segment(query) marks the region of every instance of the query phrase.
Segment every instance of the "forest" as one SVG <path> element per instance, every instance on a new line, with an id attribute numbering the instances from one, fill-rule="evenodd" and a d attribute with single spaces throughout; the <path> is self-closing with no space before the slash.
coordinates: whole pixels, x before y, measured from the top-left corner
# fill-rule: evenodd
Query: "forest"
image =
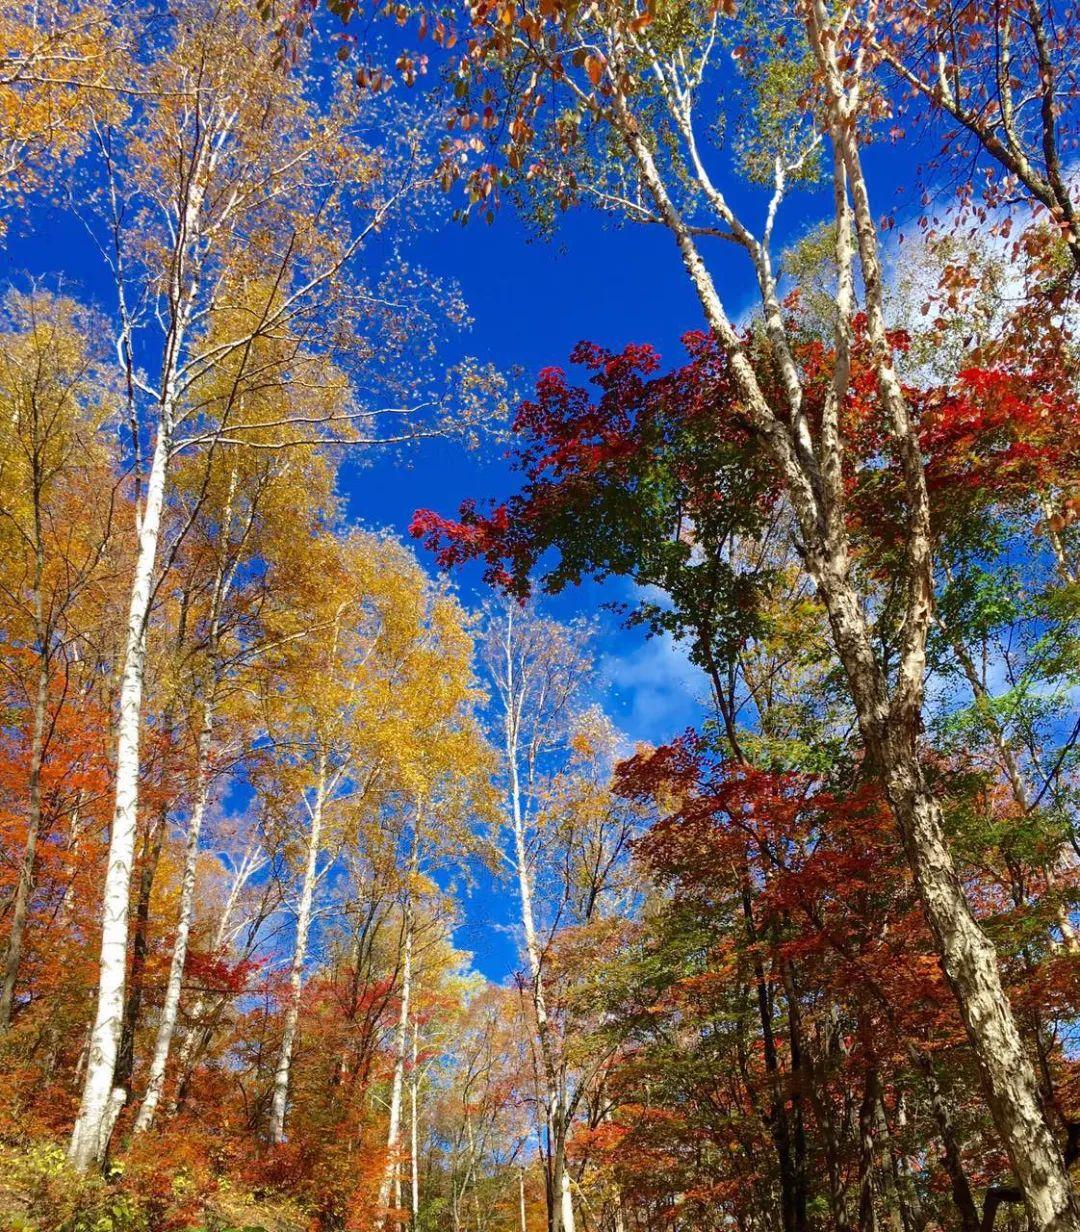
<path id="1" fill-rule="evenodd" d="M 0 8 L 0 1146 L 0 1229 L 31 1232 L 1080 1232 L 1080 7 L 1068 0 L 8 0 Z M 644 654 L 673 703 L 647 714 Z"/>

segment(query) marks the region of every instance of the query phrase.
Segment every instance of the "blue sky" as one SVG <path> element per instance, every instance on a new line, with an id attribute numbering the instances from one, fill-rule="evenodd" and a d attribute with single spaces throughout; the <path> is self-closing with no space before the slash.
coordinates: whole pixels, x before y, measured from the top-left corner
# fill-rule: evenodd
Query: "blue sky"
<path id="1" fill-rule="evenodd" d="M 669 233 L 657 227 L 617 226 L 593 211 L 581 210 L 564 217 L 554 241 L 532 241 L 523 223 L 507 208 L 491 226 L 475 221 L 464 227 L 450 221 L 420 235 L 407 251 L 411 261 L 460 286 L 475 322 L 471 332 L 449 344 L 446 363 L 471 354 L 505 371 L 521 368 L 526 385 L 541 366 L 562 363 L 575 343 L 585 337 L 616 348 L 633 341 L 651 341 L 671 364 L 680 359 L 679 336 L 700 324 L 700 313 Z M 342 482 L 350 517 L 373 527 L 387 527 L 403 536 L 417 506 L 453 514 L 464 497 L 498 497 L 511 491 L 514 482 L 498 445 L 468 453 L 447 440 L 416 445 L 404 458 L 388 456 L 345 467 Z M 697 721 L 704 689 L 697 673 L 668 641 L 646 641 L 642 632 L 623 629 L 613 615 L 600 611 L 601 635 L 597 644 L 596 696 L 631 741 L 661 742 Z M 52 282 L 62 275 L 69 293 L 111 310 L 111 289 L 84 229 L 68 214 L 56 210 L 35 212 L 36 234 L 13 234 L 3 256 L 4 280 L 24 284 L 28 275 Z M 500 979 L 516 967 L 514 938 L 504 928 L 515 912 L 510 889 L 483 880 L 467 903 L 459 944 L 476 953 L 476 966 L 488 977 Z M 901 156 L 885 145 L 869 152 L 870 169 L 878 187 L 876 208 L 910 215 L 913 205 L 902 192 L 915 181 L 915 156 L 908 145 Z M 730 312 L 737 317 L 751 309 L 754 291 L 747 261 L 730 246 L 719 246 L 713 267 Z M 791 242 L 823 216 L 829 203 L 825 192 L 793 194 L 779 220 L 778 246 Z M 627 597 L 626 583 L 612 581 L 605 589 L 591 584 L 550 602 L 553 615 L 597 614 L 604 599 Z M 484 597 L 477 570 L 466 570 L 457 582 L 469 605 Z M 758 194 L 733 201 L 753 221 L 764 215 L 764 197 Z"/>

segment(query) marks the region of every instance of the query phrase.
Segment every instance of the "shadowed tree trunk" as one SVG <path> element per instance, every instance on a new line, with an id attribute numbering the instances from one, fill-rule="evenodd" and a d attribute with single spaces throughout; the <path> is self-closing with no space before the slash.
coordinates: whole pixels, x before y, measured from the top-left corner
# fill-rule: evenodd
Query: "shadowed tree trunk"
<path id="1" fill-rule="evenodd" d="M 141 854 L 134 926 L 132 932 L 132 959 L 116 1068 L 116 1083 L 127 1088 L 134 1070 L 134 1039 L 141 1009 L 144 970 L 148 948 L 148 928 L 151 898 L 167 825 L 167 809 L 163 806 L 155 815 L 145 836 Z"/>

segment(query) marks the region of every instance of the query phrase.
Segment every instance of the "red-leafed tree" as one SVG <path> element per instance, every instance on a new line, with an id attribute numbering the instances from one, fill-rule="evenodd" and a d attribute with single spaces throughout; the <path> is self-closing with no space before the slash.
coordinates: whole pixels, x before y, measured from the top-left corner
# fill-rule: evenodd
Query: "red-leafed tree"
<path id="1" fill-rule="evenodd" d="M 619 789 L 656 809 L 657 822 L 636 847 L 641 870 L 662 892 L 618 955 L 606 959 L 589 989 L 606 1044 L 617 1041 L 618 1058 L 609 1082 L 615 1107 L 578 1144 L 611 1162 L 628 1212 L 648 1223 L 687 1218 L 710 1229 L 728 1218 L 786 1228 L 875 1227 L 886 1217 L 974 1229 L 992 1225 L 1000 1204 L 1018 1195 L 1001 1177 L 1006 1162 L 984 1111 L 971 1091 L 974 1062 L 887 809 L 873 783 L 847 790 L 805 773 L 758 769 L 717 756 L 709 741 L 690 734 L 671 745 L 633 758 L 618 773 Z M 994 878 L 983 868 L 965 865 L 965 878 L 984 919 L 993 921 L 1028 1044 L 1037 1052 L 1054 1038 L 1028 1020 L 1030 1001 L 1041 997 L 1049 1021 L 1066 1024 L 1076 1012 L 1076 990 L 1061 974 L 1072 966 L 1054 946 L 1033 953 L 1030 917 L 1011 916 Z M 1069 1106 L 1076 1068 L 1065 1050 L 1050 1044 L 1045 1072 L 1048 1099 L 1060 1110 Z M 945 806 L 952 812 L 975 805 L 978 780 L 956 773 Z"/>
<path id="2" fill-rule="evenodd" d="M 589 201 L 630 221 L 665 229 L 727 367 L 736 397 L 717 420 L 741 414 L 781 488 L 802 563 L 824 607 L 867 759 L 885 794 L 980 1067 L 984 1090 L 1036 1228 L 1080 1226 L 1080 1209 L 1001 979 L 995 946 L 976 919 L 958 875 L 941 805 L 923 765 L 926 683 L 938 561 L 935 525 L 942 501 L 933 494 L 920 429 L 920 408 L 904 381 L 889 334 L 886 257 L 874 204 L 879 187 L 865 150 L 891 121 L 895 103 L 879 77 L 873 39 L 882 32 L 880 5 L 857 4 L 835 9 L 814 0 L 742 11 L 733 5 L 689 4 L 670 11 L 647 5 L 601 4 L 584 8 L 546 0 L 519 5 L 493 0 L 470 9 L 473 36 L 458 65 L 462 151 L 486 107 L 507 118 L 498 128 L 501 156 L 474 171 L 471 198 L 484 210 L 508 179 L 534 203 L 537 219 L 550 225 L 558 209 Z M 832 337 L 819 416 L 799 351 L 799 329 L 783 313 L 782 262 L 774 246 L 781 209 L 802 180 L 827 179 L 833 197 L 825 224 L 831 277 L 826 329 Z M 857 377 L 857 323 L 865 318 L 865 374 L 872 421 L 885 449 L 868 467 L 896 478 L 891 501 L 900 533 L 892 545 L 886 578 L 863 570 L 847 476 L 859 446 L 845 417 Z M 731 269 L 713 256 L 719 240 L 744 253 L 760 316 L 749 339 L 725 300 Z M 1058 97 L 1045 72 L 1036 71 L 1041 107 L 1053 119 Z M 756 219 L 758 195 L 746 186 L 763 186 L 770 195 Z M 956 7 L 957 21 L 976 20 L 976 9 Z"/>
<path id="3" fill-rule="evenodd" d="M 893 741 L 899 720 L 894 701 L 887 726 L 874 735 L 860 691 L 872 677 L 852 678 L 862 661 L 847 641 L 844 621 L 807 544 L 808 526 L 791 503 L 791 491 L 733 375 L 733 361 L 724 346 L 696 335 L 689 337 L 690 363 L 672 373 L 661 373 L 655 352 L 638 346 L 617 355 L 583 343 L 573 357 L 585 366 L 596 392 L 572 385 L 560 370 L 546 370 L 515 420 L 511 460 L 524 477 L 520 493 L 486 511 L 468 502 L 456 521 L 418 512 L 411 528 L 449 565 L 480 559 L 490 581 L 523 595 L 536 571 L 554 591 L 587 575 L 623 575 L 666 592 L 669 603 L 644 602 L 634 617 L 688 639 L 693 659 L 712 677 L 729 745 L 741 757 L 733 695 L 723 682 L 741 648 L 760 633 L 775 572 L 766 556 L 732 552 L 733 543 L 751 541 L 776 519 L 788 528 L 824 607 L 861 729 L 865 771 L 884 786 L 887 805 L 897 816 L 897 795 L 882 738 Z M 915 373 L 896 385 L 907 409 L 927 505 L 926 551 L 946 562 L 965 558 L 999 526 L 1037 520 L 1046 498 L 1075 489 L 1080 450 L 1061 382 L 999 356 L 994 365 L 965 368 L 948 384 L 922 384 Z M 875 612 L 882 649 L 872 652 L 881 688 L 904 690 L 898 666 L 910 650 L 911 612 L 901 594 L 911 551 L 910 465 L 880 413 L 880 376 L 867 321 L 856 317 L 846 361 L 848 385 L 838 402 L 834 380 L 838 352 L 809 328 L 800 329 L 798 299 L 787 304 L 792 361 L 803 393 L 799 416 L 813 440 L 835 430 L 844 442 L 831 498 L 836 520 L 828 533 L 843 549 L 845 583 Z M 782 374 L 768 340 L 749 332 L 739 342 L 770 405 L 782 400 Z M 966 995 L 948 959 L 942 901 L 926 902 L 929 888 L 912 829 L 900 827 L 931 925 L 962 1006 Z M 932 785 L 919 730 L 910 733 L 918 778 L 939 811 L 943 800 Z M 892 361 L 904 366 L 909 337 L 897 331 L 886 335 Z M 943 812 L 937 840 L 946 844 Z"/>

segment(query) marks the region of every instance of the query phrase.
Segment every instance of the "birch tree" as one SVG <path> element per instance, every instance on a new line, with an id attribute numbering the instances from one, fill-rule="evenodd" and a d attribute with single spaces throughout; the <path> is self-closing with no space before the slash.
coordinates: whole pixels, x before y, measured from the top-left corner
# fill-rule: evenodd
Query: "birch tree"
<path id="1" fill-rule="evenodd" d="M 116 803 L 105 886 L 98 1002 L 81 1108 L 70 1146 L 70 1161 L 83 1170 L 101 1159 L 126 1091 L 113 1085 L 125 976 L 128 902 L 138 803 L 139 737 L 149 620 L 158 589 L 189 527 L 184 519 L 161 541 L 175 460 L 181 453 L 239 448 L 276 449 L 323 441 L 372 441 L 406 436 L 405 407 L 394 402 L 394 426 L 384 435 L 376 424 L 380 405 L 353 400 L 337 375 L 324 375 L 328 355 L 345 346 L 356 356 L 365 321 L 385 315 L 384 302 L 351 286 L 348 279 L 366 243 L 425 182 L 412 131 L 405 132 L 403 161 L 363 143 L 358 120 L 333 103 L 321 107 L 304 72 L 282 73 L 274 40 L 243 5 L 195 6 L 169 20 L 140 70 L 139 108 L 118 133 L 106 113 L 95 127 L 97 155 L 105 180 L 101 193 L 101 250 L 116 279 L 119 328 L 115 347 L 127 390 L 128 446 L 137 481 L 138 547 L 132 576 L 116 740 Z M 253 420 L 240 414 L 246 386 L 295 382 L 312 399 L 301 413 L 292 407 L 283 418 Z M 205 394 L 212 373 L 229 372 L 229 392 Z M 146 374 L 136 356 L 158 355 L 157 377 Z M 388 388 L 372 368 L 368 388 L 373 399 Z M 269 336 L 276 342 L 271 356 L 255 345 Z"/>
<path id="2" fill-rule="evenodd" d="M 263 849 L 261 828 L 255 824 L 241 851 L 220 851 L 218 857 L 227 874 L 226 889 L 211 936 L 210 953 L 230 955 L 239 966 L 248 963 L 259 949 L 265 924 L 274 918 L 281 905 L 277 878 L 267 875 L 273 862 L 273 854 Z M 183 1108 L 197 1067 L 230 1007 L 228 991 L 216 993 L 201 992 L 189 1009 L 187 1030 L 178 1052 L 176 1085 L 166 1107 L 168 1116 L 174 1116 Z"/>
<path id="3" fill-rule="evenodd" d="M 259 736 L 256 711 L 246 697 L 255 686 L 258 658 L 277 649 L 273 636 L 263 636 L 258 613 L 272 587 L 289 585 L 295 534 L 317 535 L 320 521 L 335 504 L 329 485 L 334 472 L 312 448 L 298 447 L 289 451 L 231 450 L 180 468 L 177 478 L 179 510 L 192 501 L 201 502 L 175 570 L 185 575 L 184 587 L 193 593 L 178 623 L 187 638 L 177 670 L 178 687 L 184 696 L 192 770 L 179 908 L 166 991 L 144 1095 L 135 1124 L 136 1133 L 150 1128 L 164 1089 L 166 1068 L 177 1024 L 185 962 L 193 922 L 201 832 L 218 774 L 214 763 L 223 762 L 235 770 L 245 762 Z M 244 416 L 288 413 L 289 390 L 274 386 L 246 399 Z M 319 631 L 302 627 L 285 637 L 302 641 Z"/>
<path id="4" fill-rule="evenodd" d="M 399 1006 L 388 1107 L 386 1163 L 376 1203 L 381 1219 L 392 1202 L 400 1210 L 405 1090 L 411 1088 L 412 1108 L 411 1134 L 416 1132 L 416 1063 L 415 1054 L 418 1026 L 416 977 L 431 982 L 431 952 L 438 954 L 447 929 L 434 907 L 441 896 L 432 875 L 440 868 L 461 873 L 478 850 L 474 831 L 490 817 L 493 805 L 488 781 L 493 768 L 490 750 L 473 711 L 481 696 L 473 672 L 473 641 L 465 614 L 451 595 L 420 578 L 410 601 L 415 636 L 399 657 L 389 693 L 379 713 L 391 736 L 385 761 L 392 800 L 401 801 L 393 848 L 402 870 Z M 411 1158 L 414 1215 L 418 1200 L 414 1142 Z"/>
<path id="5" fill-rule="evenodd" d="M 319 863 L 325 847 L 341 850 L 344 820 L 335 799 L 349 788 L 355 768 L 357 789 L 361 795 L 373 786 L 379 770 L 375 762 L 354 768 L 351 725 L 358 721 L 368 669 L 380 651 L 381 614 L 342 559 L 335 560 L 328 544 L 319 562 L 324 574 L 309 580 L 311 606 L 307 615 L 290 611 L 316 630 L 302 648 L 289 644 L 286 654 L 294 672 L 295 691 L 269 730 L 273 742 L 281 751 L 275 771 L 286 776 L 277 789 L 293 817 L 282 818 L 297 850 L 300 883 L 282 1034 L 273 1080 L 268 1130 L 273 1143 L 284 1142 L 291 1067 L 298 1029 L 304 978 L 317 884 L 330 865 Z M 353 541 L 354 561 L 364 545 Z M 267 661 L 267 666 L 280 672 L 280 662 Z"/>
<path id="6" fill-rule="evenodd" d="M 474 1227 L 525 1227 L 520 1213 L 525 1199 L 524 1176 L 535 1136 L 528 1094 L 531 1090 L 529 1030 L 521 1013 L 518 989 L 482 983 L 473 976 L 462 981 L 459 991 L 433 1028 L 443 1036 L 441 1047 L 433 1048 L 432 1081 L 428 1104 L 428 1133 L 438 1157 L 443 1161 L 439 1209 L 449 1208 L 450 1226 L 456 1230 Z"/>
<path id="7" fill-rule="evenodd" d="M 306 791 L 303 866 L 285 1029 L 275 1079 L 270 1124 L 271 1136 L 282 1141 L 291 1057 L 296 1037 L 313 895 L 319 878 L 367 827 L 386 824 L 393 853 L 403 832 L 407 835 L 403 881 L 403 970 L 394 1125 L 400 1130 L 402 1085 L 409 1027 L 413 897 L 423 859 L 433 850 L 425 810 L 439 807 L 443 835 L 462 837 L 450 810 L 456 795 L 475 793 L 478 733 L 467 715 L 474 696 L 470 664 L 471 644 L 457 603 L 433 590 L 409 552 L 390 539 L 357 533 L 332 548 L 308 577 L 315 604 L 310 622 L 319 632 L 288 647 L 299 684 L 293 696 L 284 700 L 283 722 L 273 737 Z M 285 630 L 297 619 L 299 608 L 294 603 L 282 609 Z M 321 870 L 318 861 L 324 846 L 331 854 Z M 271 655 L 263 665 L 277 671 Z M 313 654 L 321 669 L 312 675 Z"/>
<path id="8" fill-rule="evenodd" d="M 581 627 L 563 627 L 528 610 L 520 610 L 512 600 L 489 611 L 482 660 L 493 687 L 507 795 L 503 861 L 516 881 L 528 976 L 529 995 L 535 1022 L 544 1089 L 543 1100 L 548 1156 L 549 1209 L 554 1232 L 572 1232 L 575 1226 L 571 1182 L 565 1154 L 569 1123 L 566 1071 L 559 1040 L 548 1013 L 545 966 L 547 933 L 539 918 L 535 896 L 538 867 L 555 856 L 542 832 L 544 790 L 550 777 L 568 753 L 575 716 L 581 709 L 590 664 L 587 655 L 587 631 Z"/>

